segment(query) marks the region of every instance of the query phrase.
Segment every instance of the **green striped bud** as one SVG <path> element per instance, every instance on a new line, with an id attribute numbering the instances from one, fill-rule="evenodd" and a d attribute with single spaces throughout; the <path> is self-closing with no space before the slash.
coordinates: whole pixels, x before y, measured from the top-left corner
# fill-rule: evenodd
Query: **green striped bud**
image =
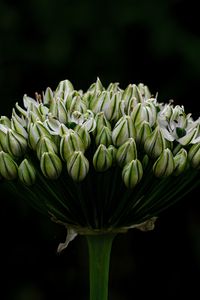
<path id="1" fill-rule="evenodd" d="M 19 166 L 18 171 L 18 175 L 20 180 L 24 185 L 29 186 L 33 185 L 35 183 L 36 179 L 36 171 L 32 164 L 26 159 L 24 159 Z"/>
<path id="2" fill-rule="evenodd" d="M 36 147 L 39 140 L 42 136 L 45 136 L 51 139 L 51 135 L 47 129 L 43 124 L 42 122 L 38 121 L 34 123 L 30 123 L 28 129 L 28 138 L 29 146 L 34 150 L 36 150 Z"/>
<path id="3" fill-rule="evenodd" d="M 142 122 L 136 126 L 136 141 L 138 145 L 144 145 L 145 142 L 147 138 L 148 137 L 150 136 L 152 131 L 151 130 L 150 124 L 146 121 L 144 121 Z"/>
<path id="4" fill-rule="evenodd" d="M 164 149 L 162 153 L 160 155 L 156 161 L 153 166 L 153 172 L 156 177 L 166 177 L 172 174 L 174 170 L 175 166 L 173 155 L 170 149 L 166 148 L 168 149 Z"/>
<path id="5" fill-rule="evenodd" d="M 92 112 L 96 114 L 102 111 L 103 111 L 103 106 L 104 106 L 109 102 L 110 98 L 109 99 L 110 93 L 107 91 L 103 91 L 103 92 L 96 96 L 94 95 L 91 99 L 89 107 L 92 111 Z"/>
<path id="6" fill-rule="evenodd" d="M 97 149 L 93 157 L 93 163 L 95 170 L 101 172 L 105 171 L 111 167 L 112 165 L 112 156 L 111 151 L 108 150 L 105 145 L 101 144 L 100 144 Z"/>
<path id="7" fill-rule="evenodd" d="M 57 89 L 56 87 L 55 96 L 57 97 L 61 97 L 59 98 L 65 99 L 67 95 L 71 93 L 74 89 L 72 83 L 68 80 L 64 80 L 60 82 L 59 83 Z"/>
<path id="8" fill-rule="evenodd" d="M 75 111 L 79 111 L 81 113 L 85 113 L 87 111 L 87 107 L 80 96 L 81 95 L 78 95 L 74 97 L 73 98 L 70 105 L 69 112 L 71 113 Z"/>
<path id="9" fill-rule="evenodd" d="M 62 169 L 62 163 L 59 157 L 55 154 L 51 152 L 46 152 L 42 155 L 40 163 L 40 167 L 44 176 L 49 179 L 55 180 L 56 179 L 60 176 Z"/>
<path id="10" fill-rule="evenodd" d="M 137 159 L 131 161 L 125 165 L 122 171 L 122 178 L 126 187 L 132 189 L 139 183 L 142 178 L 143 174 L 143 170 L 141 162 Z"/>
<path id="11" fill-rule="evenodd" d="M 117 150 L 113 145 L 109 145 L 108 150 L 111 154 L 112 160 L 112 164 L 114 165 L 116 161 L 116 158 Z"/>
<path id="12" fill-rule="evenodd" d="M 7 150 L 11 155 L 18 157 L 22 156 L 25 152 L 27 148 L 27 141 L 22 135 L 18 133 L 13 131 L 14 130 L 9 129 L 6 136 Z"/>
<path id="13" fill-rule="evenodd" d="M 49 112 L 62 123 L 66 124 L 67 122 L 67 112 L 63 101 L 59 99 L 54 99 L 56 100 L 52 101 L 50 107 Z"/>
<path id="14" fill-rule="evenodd" d="M 174 157 L 174 162 L 175 166 L 174 173 L 172 173 L 176 176 L 180 175 L 185 169 L 187 165 L 187 152 L 183 147 Z"/>
<path id="15" fill-rule="evenodd" d="M 195 139 L 199 129 L 200 128 L 196 127 L 188 131 L 186 131 L 186 134 L 178 139 L 177 140 L 180 144 L 184 146 L 189 144 L 193 142 L 194 138 Z"/>
<path id="16" fill-rule="evenodd" d="M 137 157 L 137 149 L 135 141 L 133 138 L 129 138 L 126 142 L 119 147 L 116 154 L 116 159 L 119 166 L 122 167 L 131 161 L 136 159 Z"/>
<path id="17" fill-rule="evenodd" d="M 75 151 L 70 157 L 67 162 L 67 169 L 70 176 L 75 182 L 79 182 L 83 180 L 86 176 L 89 170 L 89 163 L 87 159 L 84 155 L 82 151 Z"/>
<path id="18" fill-rule="evenodd" d="M 93 132 L 95 135 L 98 131 L 99 133 L 104 125 L 105 126 L 109 128 L 111 131 L 111 126 L 109 122 L 106 118 L 104 112 L 100 112 L 96 114 L 95 119 L 96 123 L 96 127 L 94 131 Z"/>
<path id="19" fill-rule="evenodd" d="M 122 144 L 126 142 L 128 138 L 135 138 L 136 134 L 133 122 L 130 116 L 122 116 L 116 124 L 113 130 L 112 135 L 113 144 L 117 147 L 121 146 Z"/>
<path id="20" fill-rule="evenodd" d="M 51 136 L 49 132 L 45 126 L 44 126 L 42 122 L 38 121 L 34 123 L 30 123 L 28 129 L 29 139 L 28 137 L 29 146 L 34 150 L 36 150 L 36 146 L 40 138 L 43 136 L 49 137 L 51 140 Z"/>
<path id="21" fill-rule="evenodd" d="M 9 129 L 5 126 L 1 124 L 0 125 L 0 145 L 2 150 L 6 152 L 7 152 L 7 143 L 6 138 L 8 130 Z"/>
<path id="22" fill-rule="evenodd" d="M 46 138 L 45 136 L 40 138 L 37 144 L 36 150 L 38 159 L 41 159 L 43 153 L 46 152 L 51 152 L 56 154 L 58 153 L 58 149 L 56 145 L 52 140 L 47 137 Z"/>
<path id="23" fill-rule="evenodd" d="M 8 180 L 12 180 L 16 178 L 17 178 L 18 171 L 18 167 L 16 163 L 9 154 L 4 152 L 5 151 L 1 151 L 0 154 L 0 175 L 4 178 Z"/>
<path id="24" fill-rule="evenodd" d="M 156 127 L 153 132 L 152 132 L 150 136 L 147 137 L 144 145 L 144 149 L 149 156 L 155 158 L 157 158 L 163 151 L 166 147 L 166 143 L 164 138 L 159 128 L 160 127 Z"/>
<path id="25" fill-rule="evenodd" d="M 6 116 L 1 116 L 0 119 L 0 124 L 1 124 L 7 127 L 8 128 L 12 127 L 11 126 L 11 122 L 10 119 Z"/>
<path id="26" fill-rule="evenodd" d="M 74 129 L 78 134 L 82 140 L 82 141 L 84 145 L 85 150 L 88 149 L 91 143 L 91 140 L 90 135 L 87 129 L 84 125 L 76 125 L 75 129 Z"/>
<path id="27" fill-rule="evenodd" d="M 101 130 L 99 132 L 98 131 L 95 139 L 96 145 L 98 145 L 103 144 L 108 147 L 112 142 L 112 135 L 111 131 L 108 127 L 104 126 L 103 126 Z"/>
<path id="28" fill-rule="evenodd" d="M 69 130 L 68 133 L 62 136 L 60 144 L 60 154 L 63 160 L 66 161 L 72 155 L 74 151 L 80 151 L 84 152 L 85 150 L 85 148 L 82 140 L 78 133 L 72 130 Z"/>
<path id="29" fill-rule="evenodd" d="M 200 168 L 200 143 L 196 143 L 198 144 L 193 144 L 190 149 L 188 153 L 188 158 L 192 167 L 198 169 Z"/>
<path id="30" fill-rule="evenodd" d="M 45 93 L 43 93 L 43 101 L 44 105 L 50 105 L 53 100 L 54 95 L 53 97 L 53 90 L 52 92 L 51 88 L 47 87 L 45 91 Z"/>
<path id="31" fill-rule="evenodd" d="M 28 134 L 26 130 L 18 120 L 13 116 L 11 120 L 11 129 L 15 131 L 26 138 L 26 139 L 28 138 Z"/>
<path id="32" fill-rule="evenodd" d="M 121 94 L 119 92 L 112 95 L 109 93 L 106 99 L 107 100 L 102 107 L 102 109 L 104 112 L 106 119 L 110 121 L 115 120 L 117 118 L 119 109 L 119 104 L 121 100 Z"/>

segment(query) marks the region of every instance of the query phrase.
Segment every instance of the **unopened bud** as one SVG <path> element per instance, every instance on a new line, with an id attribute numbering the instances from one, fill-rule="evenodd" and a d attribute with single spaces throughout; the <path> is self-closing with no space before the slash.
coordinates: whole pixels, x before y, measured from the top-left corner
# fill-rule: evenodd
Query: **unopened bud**
<path id="1" fill-rule="evenodd" d="M 143 174 L 143 170 L 141 162 L 137 159 L 131 161 L 125 165 L 122 171 L 122 178 L 126 187 L 132 189 L 139 183 L 142 178 Z"/>
<path id="2" fill-rule="evenodd" d="M 185 169 L 187 165 L 187 152 L 183 147 L 174 157 L 174 162 L 175 166 L 173 175 L 174 174 L 176 176 L 180 175 Z"/>
<path id="3" fill-rule="evenodd" d="M 172 174 L 174 170 L 175 166 L 173 155 L 170 149 L 166 148 L 168 149 L 164 149 L 162 153 L 160 155 L 156 161 L 153 166 L 153 172 L 156 177 L 166 177 Z"/>
<path id="4" fill-rule="evenodd" d="M 136 159 L 137 157 L 137 149 L 135 141 L 133 138 L 129 138 L 126 142 L 119 147 L 117 151 L 116 156 L 117 163 L 118 163 L 120 167 L 122 167 L 131 161 Z"/>
<path id="5" fill-rule="evenodd" d="M 142 122 L 136 126 L 136 141 L 138 145 L 144 145 L 145 142 L 147 138 L 148 137 L 150 136 L 152 131 L 151 130 L 150 124 L 146 121 L 144 121 Z"/>
<path id="6" fill-rule="evenodd" d="M 114 165 L 116 161 L 116 158 L 117 150 L 113 145 L 109 145 L 108 150 L 111 154 L 112 160 L 112 164 Z"/>
<path id="7" fill-rule="evenodd" d="M 33 185 L 35 183 L 36 177 L 36 171 L 32 164 L 26 159 L 24 159 L 19 166 L 18 171 L 18 175 L 20 180 L 24 185 L 29 186 Z"/>
<path id="8" fill-rule="evenodd" d="M 12 180 L 16 178 L 18 173 L 18 167 L 16 163 L 9 154 L 4 152 L 5 151 L 1 151 L 0 154 L 0 175 L 4 178 L 8 180 Z"/>
<path id="9" fill-rule="evenodd" d="M 74 151 L 80 151 L 84 152 L 85 150 L 85 148 L 82 140 L 78 133 L 72 130 L 69 130 L 68 133 L 62 136 L 60 144 L 60 154 L 63 160 L 67 161 L 68 158 L 72 155 Z"/>
<path id="10" fill-rule="evenodd" d="M 120 146 L 127 141 L 128 138 L 135 138 L 136 134 L 133 122 L 130 116 L 122 116 L 116 124 L 113 130 L 112 135 L 112 139 L 115 146 L 118 147 Z"/>
<path id="11" fill-rule="evenodd" d="M 63 99 L 70 93 L 74 90 L 72 83 L 68 80 L 64 80 L 62 81 L 61 81 L 56 89 L 55 94 L 56 97 L 59 97 Z"/>
<path id="12" fill-rule="evenodd" d="M 84 125 L 76 125 L 75 130 L 81 138 L 83 142 L 85 150 L 86 149 L 88 149 L 89 145 L 90 147 L 91 141 L 90 135 L 87 129 Z"/>
<path id="13" fill-rule="evenodd" d="M 192 167 L 198 169 L 200 168 L 200 143 L 196 143 L 198 144 L 193 144 L 190 149 L 188 153 L 188 158 Z"/>
<path id="14" fill-rule="evenodd" d="M 40 165 L 43 174 L 46 178 L 54 180 L 58 178 L 60 176 L 62 169 L 62 163 L 59 157 L 55 154 L 51 152 L 44 152 L 41 158 Z"/>
<path id="15" fill-rule="evenodd" d="M 10 119 L 6 116 L 1 116 L 0 119 L 0 124 L 1 124 L 7 127 L 8 128 L 12 127 L 11 126 L 11 122 Z"/>
<path id="16" fill-rule="evenodd" d="M 87 159 L 81 151 L 75 151 L 70 157 L 67 162 L 67 169 L 69 174 L 72 178 L 74 181 L 79 182 L 83 180 L 86 176 L 89 170 L 89 163 Z"/>
<path id="17" fill-rule="evenodd" d="M 7 150 L 11 155 L 18 157 L 22 156 L 25 152 L 27 147 L 27 141 L 22 135 L 18 133 L 13 131 L 14 130 L 9 129 L 6 136 Z"/>
<path id="18" fill-rule="evenodd" d="M 17 119 L 13 116 L 11 120 L 11 129 L 12 129 L 18 133 L 23 136 L 27 139 L 28 138 L 28 134 L 26 130 L 18 120 L 19 119 Z"/>
<path id="19" fill-rule="evenodd" d="M 93 163 L 95 170 L 101 172 L 105 171 L 111 167 L 112 165 L 112 157 L 111 152 L 107 149 L 105 145 L 101 144 L 97 149 L 93 157 Z"/>
<path id="20" fill-rule="evenodd" d="M 67 122 L 67 113 L 64 103 L 61 99 L 54 99 L 56 100 L 52 101 L 50 107 L 49 112 L 62 123 L 66 124 Z"/>
<path id="21" fill-rule="evenodd" d="M 165 139 L 164 138 L 162 134 L 162 133 L 158 127 L 156 127 L 153 132 L 152 132 L 150 136 L 147 137 L 144 145 L 144 149 L 149 156 L 155 158 L 157 158 L 163 151 L 166 147 Z"/>
<path id="22" fill-rule="evenodd" d="M 109 128 L 111 131 L 111 125 L 107 119 L 106 118 L 104 112 L 100 112 L 96 114 L 95 119 L 96 123 L 96 127 L 94 131 L 93 130 L 94 135 L 96 132 L 100 132 L 103 126 L 105 126 Z"/>
<path id="23" fill-rule="evenodd" d="M 104 144 L 104 145 L 108 147 L 112 142 L 112 135 L 111 131 L 108 127 L 104 126 L 103 126 L 101 130 L 98 133 L 97 131 L 96 140 L 95 138 L 96 145 Z"/>
<path id="24" fill-rule="evenodd" d="M 28 138 L 29 146 L 34 150 L 36 150 L 36 147 L 37 143 L 42 136 L 45 136 L 51 138 L 51 136 L 49 132 L 45 126 L 44 126 L 42 122 L 38 121 L 34 123 L 31 123 L 30 122 L 28 131 L 29 135 L 29 140 Z"/>
<path id="25" fill-rule="evenodd" d="M 47 137 L 46 138 L 45 136 L 40 138 L 37 144 L 36 150 L 37 152 L 37 156 L 39 160 L 41 158 L 43 153 L 46 152 L 51 152 L 56 154 L 58 153 L 58 149 L 56 145 L 52 140 Z"/>

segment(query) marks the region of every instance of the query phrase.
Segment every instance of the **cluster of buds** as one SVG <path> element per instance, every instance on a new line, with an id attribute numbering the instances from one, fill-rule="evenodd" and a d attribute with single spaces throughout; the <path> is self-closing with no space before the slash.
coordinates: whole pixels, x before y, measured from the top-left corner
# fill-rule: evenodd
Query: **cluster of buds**
<path id="1" fill-rule="evenodd" d="M 164 180 L 165 178 L 183 176 L 189 171 L 198 173 L 200 166 L 200 119 L 194 120 L 190 114 L 186 114 L 182 106 L 163 103 L 159 103 L 144 84 L 130 84 L 124 90 L 120 88 L 118 83 L 111 83 L 106 89 L 98 78 L 86 92 L 75 90 L 70 80 L 61 81 L 54 92 L 49 88 L 41 95 L 36 94 L 36 100 L 24 94 L 23 107 L 17 103 L 13 109 L 11 118 L 2 115 L 0 119 L 0 179 L 19 181 L 27 187 L 33 186 L 42 175 L 47 180 L 58 180 L 67 174 L 76 185 L 87 179 L 92 183 L 94 173 L 106 175 L 108 170 L 113 174 L 120 171 L 121 181 L 125 188 L 131 192 L 137 188 L 140 192 L 145 184 L 147 177 Z"/>

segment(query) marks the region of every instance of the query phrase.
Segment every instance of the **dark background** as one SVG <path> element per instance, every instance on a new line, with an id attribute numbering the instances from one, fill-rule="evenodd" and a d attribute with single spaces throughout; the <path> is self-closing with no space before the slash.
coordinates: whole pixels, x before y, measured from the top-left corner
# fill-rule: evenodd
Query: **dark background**
<path id="1" fill-rule="evenodd" d="M 86 89 L 99 76 L 104 85 L 117 81 L 123 89 L 130 83 L 146 83 L 154 94 L 158 92 L 160 102 L 174 99 L 175 104 L 183 104 L 187 112 L 192 112 L 195 119 L 199 116 L 200 50 L 199 11 L 194 1 L 169 0 L 135 1 L 94 1 L 90 0 L 80 1 L 73 0 L 69 1 L 60 0 L 54 1 L 42 0 L 22 1 L 0 0 L 0 115 L 10 115 L 12 107 L 16 101 L 21 102 L 24 92 L 33 97 L 35 92 L 43 92 L 47 86 L 55 88 L 60 80 L 67 79 L 71 80 L 76 89 Z M 110 300 L 142 299 L 145 297 L 157 299 L 172 299 L 185 296 L 191 299 L 200 298 L 199 286 L 200 268 L 200 223 L 199 188 L 165 213 L 158 219 L 154 232 L 144 233 L 134 230 L 125 235 L 119 235 L 114 242 L 111 263 Z M 45 219 L 20 199 L 13 198 L 10 194 L 3 195 L 1 191 L 0 202 L 0 225 L 1 246 L 0 267 L 2 278 L 1 299 L 12 300 L 80 299 L 88 299 L 88 269 L 87 246 L 83 237 L 78 237 L 62 255 L 56 255 L 57 244 L 65 239 L 65 230 Z"/>

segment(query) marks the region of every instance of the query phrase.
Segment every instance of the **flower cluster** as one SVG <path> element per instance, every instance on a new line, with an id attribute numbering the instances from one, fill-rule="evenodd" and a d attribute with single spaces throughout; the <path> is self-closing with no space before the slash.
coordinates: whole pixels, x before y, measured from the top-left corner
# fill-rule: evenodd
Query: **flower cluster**
<path id="1" fill-rule="evenodd" d="M 49 87 L 42 95 L 36 94 L 36 100 L 24 94 L 23 107 L 17 103 L 13 109 L 11 118 L 0 116 L 0 179 L 14 185 L 21 183 L 18 190 L 22 191 L 34 206 L 41 211 L 50 215 L 56 220 L 75 227 L 94 229 L 120 228 L 140 224 L 157 215 L 161 211 L 176 201 L 192 188 L 199 182 L 200 154 L 200 119 L 194 121 L 191 114 L 186 114 L 182 106 L 158 102 L 156 97 L 152 96 L 147 86 L 143 84 L 129 84 L 125 90 L 121 89 L 118 83 L 111 83 L 106 89 L 98 78 L 86 92 L 74 89 L 72 84 L 69 80 L 61 81 L 54 92 Z"/>

